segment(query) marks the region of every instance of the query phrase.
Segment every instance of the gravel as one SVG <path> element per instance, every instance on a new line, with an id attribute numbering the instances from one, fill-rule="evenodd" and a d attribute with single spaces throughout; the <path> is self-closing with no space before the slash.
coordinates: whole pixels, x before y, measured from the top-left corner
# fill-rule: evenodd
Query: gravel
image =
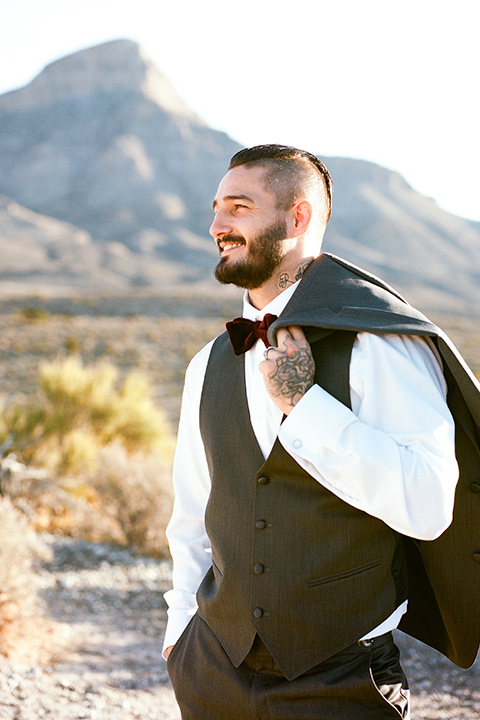
<path id="1" fill-rule="evenodd" d="M 113 717 L 129 720 L 139 718 L 146 720 L 178 720 L 179 716 L 161 653 L 166 617 L 166 609 L 162 594 L 169 586 L 171 574 L 170 562 L 132 556 L 128 551 L 111 546 L 46 535 L 45 540 L 52 552 L 51 559 L 43 563 L 38 575 L 40 596 L 45 607 L 42 617 L 31 620 L 24 626 L 22 635 L 11 640 L 13 649 L 9 656 L 0 659 L 0 720 L 109 720 Z"/>
<path id="2" fill-rule="evenodd" d="M 122 548 L 47 535 L 43 538 L 52 555 L 44 561 L 38 573 L 39 592 L 44 606 L 42 616 L 27 619 L 7 644 L 8 653 L 0 658 L 0 720 L 109 720 L 113 717 L 123 720 L 180 720 L 161 652 L 166 615 L 163 593 L 169 587 L 171 572 L 170 562 L 136 557 Z M 460 670 L 436 652 L 398 633 L 397 640 L 402 652 L 404 666 L 412 687 L 412 720 L 478 720 L 480 703 L 480 664 L 467 671 Z"/>

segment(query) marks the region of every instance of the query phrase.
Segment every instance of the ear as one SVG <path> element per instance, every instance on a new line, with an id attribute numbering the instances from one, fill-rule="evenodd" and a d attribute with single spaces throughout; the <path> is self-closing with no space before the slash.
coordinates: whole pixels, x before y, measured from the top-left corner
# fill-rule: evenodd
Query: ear
<path id="1" fill-rule="evenodd" d="M 312 216 L 312 204 L 307 200 L 301 200 L 294 205 L 291 210 L 293 222 L 293 230 L 292 237 L 300 237 L 306 233 L 310 224 Z"/>

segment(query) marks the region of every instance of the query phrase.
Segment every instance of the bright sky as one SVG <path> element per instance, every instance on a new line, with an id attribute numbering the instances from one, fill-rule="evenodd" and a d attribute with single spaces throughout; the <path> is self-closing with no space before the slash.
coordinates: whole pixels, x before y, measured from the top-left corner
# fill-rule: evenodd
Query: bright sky
<path id="1" fill-rule="evenodd" d="M 451 212 L 480 222 L 480 144 L 479 140 L 480 0 L 288 0 L 81 0 L 0 0 L 0 94 L 28 83 L 46 64 L 67 54 L 112 39 L 127 37 L 140 43 L 187 104 L 211 126 L 224 131 L 245 146 L 269 141 L 292 144 L 319 154 L 363 158 L 399 171 L 411 185 Z"/>

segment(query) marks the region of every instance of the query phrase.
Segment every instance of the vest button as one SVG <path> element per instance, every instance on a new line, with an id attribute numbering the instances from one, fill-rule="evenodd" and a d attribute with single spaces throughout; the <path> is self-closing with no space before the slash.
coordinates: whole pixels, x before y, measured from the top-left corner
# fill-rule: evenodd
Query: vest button
<path id="1" fill-rule="evenodd" d="M 260 530 L 265 529 L 266 525 L 267 525 L 266 521 L 262 520 L 257 520 L 255 523 L 255 527 Z"/>
<path id="2" fill-rule="evenodd" d="M 480 493 L 480 480 L 479 482 L 475 482 L 475 481 L 470 484 L 470 490 L 475 493 Z"/>
<path id="3" fill-rule="evenodd" d="M 259 563 L 256 563 L 254 567 L 254 573 L 258 575 L 262 574 L 263 573 L 265 569 L 263 564 Z"/>
<path id="4" fill-rule="evenodd" d="M 473 557 L 476 562 L 480 563 L 480 552 L 477 552 L 473 554 Z"/>
<path id="5" fill-rule="evenodd" d="M 256 619 L 260 619 L 263 615 L 263 611 L 262 608 L 258 607 L 256 607 L 253 611 L 253 615 Z"/>
<path id="6" fill-rule="evenodd" d="M 267 477 L 261 476 L 263 477 L 258 478 L 258 483 L 262 485 L 265 485 L 269 483 L 270 481 L 271 480 Z"/>

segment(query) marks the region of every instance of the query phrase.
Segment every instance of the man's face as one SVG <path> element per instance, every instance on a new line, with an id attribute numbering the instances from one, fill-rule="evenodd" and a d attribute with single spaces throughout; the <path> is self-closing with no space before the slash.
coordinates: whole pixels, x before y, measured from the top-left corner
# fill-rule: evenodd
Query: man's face
<path id="1" fill-rule="evenodd" d="M 215 270 L 215 276 L 222 284 L 233 284 L 243 288 L 255 289 L 260 287 L 271 278 L 275 270 L 281 265 L 286 253 L 288 232 L 285 214 L 276 208 L 276 197 L 265 189 L 263 179 L 266 170 L 260 167 L 248 168 L 242 165 L 229 171 L 220 184 L 214 203 L 215 216 L 209 232 L 215 239 L 221 254 L 220 261 Z"/>

